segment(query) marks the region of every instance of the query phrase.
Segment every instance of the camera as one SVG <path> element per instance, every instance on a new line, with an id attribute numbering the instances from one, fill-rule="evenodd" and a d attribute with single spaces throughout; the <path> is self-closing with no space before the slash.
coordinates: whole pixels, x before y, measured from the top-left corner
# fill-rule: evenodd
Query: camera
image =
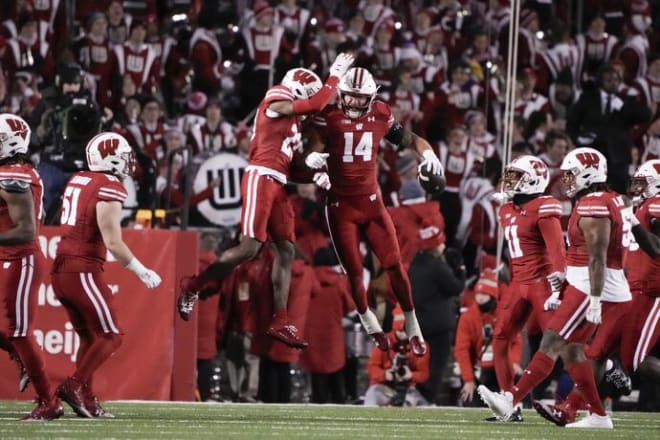
<path id="1" fill-rule="evenodd" d="M 392 386 L 394 393 L 389 402 L 389 406 L 403 406 L 408 390 L 409 384 L 409 380 L 403 380 L 402 378 L 406 373 L 409 364 L 409 360 L 406 353 L 409 351 L 409 345 L 407 340 L 397 340 L 394 345 L 393 348 L 395 355 L 392 361 L 392 370 L 394 373 L 394 378 Z"/>
<path id="2" fill-rule="evenodd" d="M 482 328 L 482 334 L 484 341 L 491 341 L 494 333 L 494 329 L 492 324 L 484 324 Z"/>

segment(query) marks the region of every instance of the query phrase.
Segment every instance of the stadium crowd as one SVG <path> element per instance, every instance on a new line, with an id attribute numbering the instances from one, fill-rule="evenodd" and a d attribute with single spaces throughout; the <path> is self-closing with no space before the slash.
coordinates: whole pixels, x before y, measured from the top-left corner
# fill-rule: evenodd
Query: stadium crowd
<path id="1" fill-rule="evenodd" d="M 197 166 L 218 152 L 247 158 L 256 109 L 270 87 L 279 83 L 290 68 L 304 67 L 327 79 L 339 53 L 352 53 L 355 66 L 370 70 L 378 87 L 378 99 L 388 104 L 396 121 L 428 142 L 444 167 L 446 189 L 428 197 L 418 180 L 419 156 L 383 139 L 377 160 L 379 190 L 393 220 L 420 327 L 430 350 L 421 357 L 411 352 L 402 323 L 403 315 L 385 269 L 370 247 L 363 245 L 364 275 L 369 304 L 390 341 L 389 350 L 376 349 L 354 326 L 360 322 L 351 293 L 355 286 L 343 272 L 330 242 L 323 189 L 312 183 L 286 185 L 295 214 L 295 253 L 292 263 L 288 318 L 310 344 L 304 351 L 288 347 L 265 334 L 272 310 L 271 269 L 279 249 L 264 245 L 254 259 L 240 265 L 199 301 L 198 382 L 201 401 L 218 397 L 211 385 L 216 358 L 223 351 L 231 397 L 238 401 L 291 402 L 293 364 L 311 375 L 311 402 L 353 403 L 363 392 L 366 405 L 479 404 L 475 391 L 479 383 L 496 389 L 499 378 L 492 359 L 497 355 L 496 320 L 510 295 L 506 249 L 498 259 L 497 237 L 503 163 L 505 64 L 509 53 L 509 0 L 322 0 L 312 1 L 132 0 L 59 1 L 16 0 L 0 4 L 0 112 L 22 116 L 32 128 L 30 154 L 44 183 L 45 223 L 59 223 L 62 194 L 70 174 L 85 169 L 85 143 L 100 131 L 112 131 L 126 137 L 138 160 L 125 208 L 124 225 L 131 225 L 138 209 L 167 209 L 168 224 L 183 224 L 182 206 L 189 206 L 189 225 L 203 228 L 200 265 L 205 268 L 236 241 L 237 226 L 220 228 L 196 208 L 220 191 L 222 180 L 210 177 L 199 191 L 187 194 Z M 569 151 L 579 147 L 594 147 L 608 159 L 607 183 L 617 192 L 628 195 L 630 179 L 641 164 L 660 157 L 660 4 L 644 0 L 606 1 L 523 0 L 518 46 L 511 158 L 534 155 L 550 170 L 546 194 L 559 199 L 561 223 L 565 232 L 574 202 L 563 192 L 560 165 Z M 507 341 L 509 368 L 517 378 L 541 343 L 542 327 L 532 318 Z M 549 379 L 537 388 L 533 398 L 551 397 L 564 400 L 573 384 L 558 363 Z M 614 359 L 601 388 L 601 396 L 616 399 L 630 387 Z M 658 410 L 658 383 L 639 374 L 633 386 L 641 391 L 637 409 Z M 359 389 L 355 381 L 368 373 L 369 390 Z"/>

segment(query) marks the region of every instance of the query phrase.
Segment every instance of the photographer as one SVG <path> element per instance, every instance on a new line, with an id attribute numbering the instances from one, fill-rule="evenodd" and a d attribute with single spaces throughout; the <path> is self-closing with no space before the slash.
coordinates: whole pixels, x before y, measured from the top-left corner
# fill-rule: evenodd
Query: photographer
<path id="1" fill-rule="evenodd" d="M 394 310 L 392 330 L 388 335 L 392 346 L 388 352 L 384 352 L 376 347 L 372 351 L 367 367 L 370 378 L 370 386 L 366 392 L 364 404 L 370 406 L 415 406 L 428 405 L 427 401 L 416 388 L 416 384 L 425 382 L 429 376 L 429 355 L 428 351 L 423 357 L 416 357 L 411 353 L 407 335 L 404 330 L 404 317 L 399 307 Z"/>
<path id="2" fill-rule="evenodd" d="M 497 273 L 491 269 L 485 269 L 481 274 L 474 288 L 474 302 L 465 313 L 460 316 L 458 323 L 454 356 L 459 367 L 463 385 L 460 395 L 461 403 L 469 405 L 474 402 L 474 392 L 477 387 L 477 381 L 490 387 L 497 388 L 497 382 L 494 370 L 492 342 L 495 319 L 500 287 L 498 286 Z M 521 336 L 517 335 L 510 343 L 509 349 L 511 354 L 510 359 L 514 359 L 514 370 L 521 372 L 520 366 L 522 350 L 522 343 Z"/>
<path id="3" fill-rule="evenodd" d="M 38 170 L 44 185 L 44 207 L 47 223 L 52 219 L 59 206 L 59 199 L 70 174 L 85 169 L 85 146 L 90 139 L 101 131 L 104 120 L 111 119 L 112 113 L 108 110 L 102 115 L 89 90 L 83 87 L 83 72 L 80 66 L 74 63 L 67 63 L 58 67 L 54 88 L 45 90 L 41 101 L 35 110 L 31 118 L 33 124 L 38 125 L 36 129 L 37 150 L 40 150 L 40 161 Z"/>

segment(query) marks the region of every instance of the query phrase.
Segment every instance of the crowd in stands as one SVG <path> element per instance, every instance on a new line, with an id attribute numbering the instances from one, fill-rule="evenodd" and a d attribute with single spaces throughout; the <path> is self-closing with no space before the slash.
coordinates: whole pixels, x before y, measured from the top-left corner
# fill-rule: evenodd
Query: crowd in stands
<path id="1" fill-rule="evenodd" d="M 416 157 L 381 145 L 379 182 L 394 219 L 411 280 L 420 323 L 430 346 L 430 359 L 411 359 L 392 369 L 393 356 L 376 352 L 368 364 L 371 386 L 366 403 L 389 404 L 398 401 L 469 404 L 473 399 L 475 380 L 488 383 L 490 341 L 485 329 L 492 324 L 493 310 L 483 304 L 500 301 L 506 290 L 505 276 L 492 277 L 497 252 L 496 191 L 502 169 L 505 91 L 511 5 L 509 0 L 135 0 L 18 0 L 0 2 L 0 111 L 22 115 L 34 132 L 32 155 L 44 180 L 47 222 L 57 218 L 59 196 L 68 175 L 81 166 L 76 159 L 76 141 L 103 127 L 124 134 L 136 151 L 139 164 L 130 208 L 176 208 L 184 205 L 184 189 L 200 160 L 221 152 L 247 157 L 254 110 L 270 85 L 277 84 L 288 69 L 302 65 L 325 77 L 338 52 L 354 52 L 357 65 L 371 70 L 379 86 L 379 98 L 391 106 L 397 120 L 431 142 L 446 169 L 447 190 L 430 202 L 417 183 Z M 660 3 L 646 0 L 525 0 L 521 10 L 516 79 L 512 155 L 538 155 L 552 172 L 549 193 L 561 200 L 566 222 L 572 204 L 561 194 L 559 166 L 567 151 L 577 146 L 593 146 L 608 157 L 610 186 L 626 194 L 629 178 L 640 163 L 660 156 Z M 356 377 L 355 364 L 346 360 L 343 332 L 352 311 L 347 282 L 330 247 L 323 214 L 323 194 L 312 185 L 290 185 L 298 222 L 296 229 L 298 253 L 293 273 L 290 316 L 296 326 L 305 330 L 311 347 L 302 353 L 269 340 L 259 327 L 262 304 L 270 300 L 268 272 L 273 253 L 266 246 L 256 259 L 241 266 L 223 286 L 221 294 L 201 301 L 199 349 L 200 393 L 208 398 L 207 382 L 218 347 L 226 351 L 233 395 L 273 402 L 289 402 L 291 385 L 290 364 L 299 364 L 312 375 L 312 401 L 341 403 L 359 396 L 339 388 Z M 396 316 L 387 279 L 376 260 L 364 249 L 371 303 L 396 342 Z M 213 197 L 222 182 L 209 177 L 207 188 L 192 194 L 190 204 L 192 225 L 213 226 L 194 206 Z M 456 359 L 460 384 L 451 398 L 443 385 L 450 357 Z M 257 382 L 245 351 L 260 357 L 258 394 L 249 395 L 245 384 Z M 512 341 L 518 373 L 532 343 Z M 207 265 L 216 245 L 205 243 Z M 540 332 L 529 322 L 524 339 Z M 232 241 L 231 230 L 223 235 L 226 242 Z M 396 378 L 406 385 L 402 394 Z"/>

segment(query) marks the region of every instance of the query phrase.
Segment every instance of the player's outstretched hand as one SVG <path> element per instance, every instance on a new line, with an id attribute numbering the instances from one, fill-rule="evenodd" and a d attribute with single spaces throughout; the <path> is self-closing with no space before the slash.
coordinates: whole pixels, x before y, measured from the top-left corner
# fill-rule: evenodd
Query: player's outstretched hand
<path id="1" fill-rule="evenodd" d="M 444 171 L 443 167 L 439 159 L 432 150 L 425 150 L 423 153 L 423 160 L 418 167 L 418 172 L 425 168 L 427 172 L 437 175 L 443 175 Z"/>
<path id="2" fill-rule="evenodd" d="M 329 69 L 330 76 L 335 76 L 340 79 L 347 71 L 352 65 L 355 59 L 353 55 L 346 53 L 340 53 L 335 60 Z"/>
<path id="3" fill-rule="evenodd" d="M 325 166 L 329 153 L 310 152 L 305 159 L 305 163 L 309 168 L 314 169 L 319 169 Z"/>
<path id="4" fill-rule="evenodd" d="M 139 273 L 138 276 L 143 283 L 150 289 L 154 289 L 160 285 L 162 281 L 160 276 L 154 271 L 150 269 L 146 269 L 146 270 Z"/>
<path id="5" fill-rule="evenodd" d="M 331 183 L 328 174 L 325 172 L 316 172 L 313 177 L 313 181 L 316 185 L 322 189 L 328 191 L 331 187 Z"/>

